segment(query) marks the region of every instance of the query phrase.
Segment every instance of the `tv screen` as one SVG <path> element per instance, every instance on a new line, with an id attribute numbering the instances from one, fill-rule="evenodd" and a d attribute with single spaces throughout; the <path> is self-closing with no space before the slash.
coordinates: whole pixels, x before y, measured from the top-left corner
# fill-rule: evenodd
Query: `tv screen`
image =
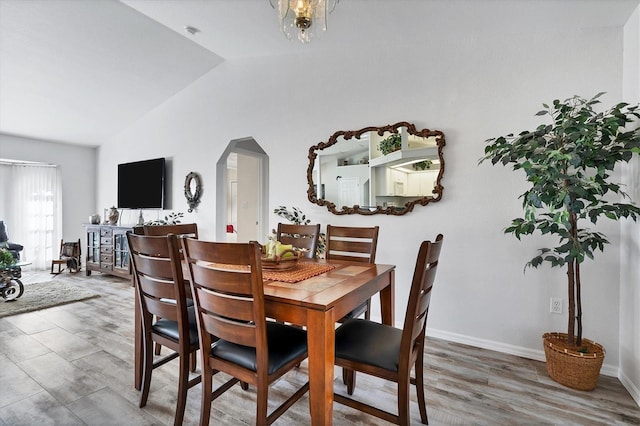
<path id="1" fill-rule="evenodd" d="M 165 176 L 165 158 L 157 158 L 149 160 L 120 164 L 118 166 L 118 208 L 129 208 L 133 209 L 154 208 L 164 208 Z"/>

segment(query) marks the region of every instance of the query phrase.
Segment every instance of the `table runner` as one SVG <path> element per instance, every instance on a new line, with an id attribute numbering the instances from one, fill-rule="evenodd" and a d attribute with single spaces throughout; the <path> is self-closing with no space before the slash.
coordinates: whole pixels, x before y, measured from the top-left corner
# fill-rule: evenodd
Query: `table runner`
<path id="1" fill-rule="evenodd" d="M 272 281 L 292 283 L 296 283 L 321 274 L 336 268 L 337 266 L 332 264 L 307 262 L 303 261 L 298 261 L 296 266 L 287 270 L 271 270 L 263 269 L 262 273 L 264 281 Z M 237 265 L 227 265 L 211 264 L 220 267 L 235 270 L 248 270 L 248 267 Z"/>

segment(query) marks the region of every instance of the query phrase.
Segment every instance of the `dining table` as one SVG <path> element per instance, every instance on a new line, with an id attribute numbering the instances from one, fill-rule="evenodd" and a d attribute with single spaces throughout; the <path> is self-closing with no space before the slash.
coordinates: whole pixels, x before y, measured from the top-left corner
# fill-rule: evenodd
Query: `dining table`
<path id="1" fill-rule="evenodd" d="M 289 270 L 263 270 L 265 314 L 268 318 L 306 327 L 308 344 L 309 404 L 312 425 L 331 425 L 333 420 L 333 402 L 335 339 L 336 321 L 344 316 L 376 294 L 380 296 L 381 317 L 383 324 L 394 325 L 395 285 L 395 265 L 376 264 L 318 259 L 300 259 L 297 265 Z M 139 307 L 136 292 L 134 349 L 135 353 L 134 384 L 140 390 L 142 381 L 142 337 Z"/>

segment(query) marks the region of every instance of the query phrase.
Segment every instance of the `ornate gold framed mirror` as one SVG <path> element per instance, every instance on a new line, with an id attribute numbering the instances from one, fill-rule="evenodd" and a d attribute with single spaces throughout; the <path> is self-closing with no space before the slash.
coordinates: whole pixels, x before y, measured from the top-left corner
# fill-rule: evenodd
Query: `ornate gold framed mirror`
<path id="1" fill-rule="evenodd" d="M 413 123 L 399 122 L 394 124 L 378 127 L 368 127 L 355 131 L 337 131 L 327 140 L 309 148 L 309 164 L 307 172 L 309 202 L 323 206 L 336 215 L 351 214 L 370 215 L 374 214 L 403 215 L 413 210 L 416 205 L 425 206 L 442 198 L 443 189 L 442 182 L 445 166 L 443 151 L 445 144 L 444 132 L 426 129 L 417 130 Z"/>

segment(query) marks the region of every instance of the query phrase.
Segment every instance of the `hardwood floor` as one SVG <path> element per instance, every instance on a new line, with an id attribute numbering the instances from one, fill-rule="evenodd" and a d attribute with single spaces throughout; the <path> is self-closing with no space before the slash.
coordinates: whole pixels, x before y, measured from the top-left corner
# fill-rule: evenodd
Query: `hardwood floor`
<path id="1" fill-rule="evenodd" d="M 98 274 L 87 277 L 83 273 L 54 275 L 24 271 L 24 283 L 52 280 L 62 280 L 71 284 L 88 287 L 101 293 L 102 297 L 0 319 L 0 425 L 169 425 L 173 423 L 177 389 L 177 365 L 175 361 L 154 371 L 148 405 L 138 409 L 140 393 L 133 388 L 133 289 L 126 280 Z M 547 375 L 544 363 L 435 339 L 428 339 L 425 355 L 425 370 L 427 407 L 431 425 L 479 424 L 483 425 L 558 424 L 587 425 L 640 425 L 640 409 L 616 378 L 602 376 L 596 390 L 589 392 L 571 390 L 552 381 Z M 243 391 L 236 386 L 213 403 L 212 423 L 227 425 L 254 424 L 255 390 Z M 395 390 L 392 384 L 360 374 L 354 396 L 392 410 L 395 406 Z M 270 401 L 283 401 L 297 385 L 307 380 L 307 362 L 283 378 L 270 389 Z M 334 425 L 383 425 L 387 423 L 335 403 Z M 309 425 L 308 399 L 306 395 L 275 423 L 281 425 Z M 200 385 L 189 390 L 185 424 L 198 424 L 200 405 Z M 340 372 L 336 370 L 335 391 L 344 392 Z M 420 424 L 417 404 L 412 404 L 412 424 Z"/>

